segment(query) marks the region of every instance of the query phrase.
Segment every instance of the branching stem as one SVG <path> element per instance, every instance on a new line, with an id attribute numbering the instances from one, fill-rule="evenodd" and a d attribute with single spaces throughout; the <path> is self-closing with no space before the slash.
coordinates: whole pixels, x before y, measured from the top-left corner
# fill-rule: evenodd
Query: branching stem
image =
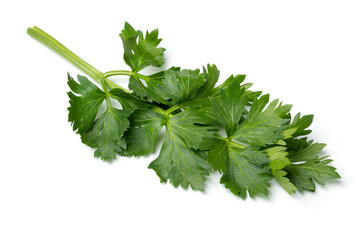
<path id="1" fill-rule="evenodd" d="M 132 76 L 137 77 L 146 81 L 150 81 L 151 79 L 147 76 L 140 74 L 139 73 L 125 70 L 112 70 L 114 71 L 109 71 L 104 73 L 104 76 L 107 77 L 113 76 L 120 75 Z"/>
<path id="2" fill-rule="evenodd" d="M 92 66 L 84 60 L 71 51 L 66 47 L 50 35 L 38 27 L 35 26 L 27 29 L 27 33 L 32 37 L 42 43 L 55 52 L 63 57 L 77 67 L 86 74 L 92 78 L 98 83 L 101 84 L 100 78 L 102 78 L 106 84 L 107 87 L 112 88 L 120 88 L 126 92 L 130 92 L 130 91 L 118 85 L 106 78 L 103 73 L 98 70 Z"/>

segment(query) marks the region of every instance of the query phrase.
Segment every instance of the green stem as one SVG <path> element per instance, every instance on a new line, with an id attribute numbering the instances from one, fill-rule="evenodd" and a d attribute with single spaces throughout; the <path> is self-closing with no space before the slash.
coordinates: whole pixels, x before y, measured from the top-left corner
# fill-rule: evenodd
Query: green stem
<path id="1" fill-rule="evenodd" d="M 103 73 L 98 70 L 82 59 L 63 45 L 54 38 L 38 27 L 34 26 L 33 28 L 27 28 L 27 34 L 45 45 L 63 57 L 77 67 L 86 74 L 92 78 L 100 84 L 102 84 L 100 80 L 102 77 L 104 81 L 109 88 L 120 88 L 125 91 L 130 93 L 130 91 L 114 83 L 106 78 Z"/>
<path id="2" fill-rule="evenodd" d="M 100 78 L 100 82 L 103 90 L 106 95 L 106 98 L 107 110 L 110 110 L 112 106 L 110 101 L 110 97 L 109 97 L 110 95 L 108 90 L 107 87 L 105 80 L 102 78 Z"/>
<path id="3" fill-rule="evenodd" d="M 142 79 L 146 81 L 150 81 L 151 79 L 147 76 L 140 74 L 139 73 L 125 70 L 116 70 L 112 71 L 109 71 L 104 73 L 104 76 L 107 77 L 119 75 L 134 76 L 135 76 Z"/>
<path id="4" fill-rule="evenodd" d="M 134 75 L 132 71 L 122 70 L 116 70 L 114 71 L 109 71 L 104 73 L 104 76 L 107 77 L 118 75 L 125 75 L 130 76 Z"/>
<path id="5" fill-rule="evenodd" d="M 226 142 L 230 140 L 229 139 L 221 136 L 220 135 L 216 135 L 216 139 L 217 138 L 221 140 L 226 141 Z"/>
<path id="6" fill-rule="evenodd" d="M 246 146 L 236 142 L 232 141 L 229 139 L 228 138 L 227 144 L 228 142 L 228 146 L 234 146 L 238 148 L 243 149 L 248 148 Z"/>
<path id="7" fill-rule="evenodd" d="M 142 79 L 146 81 L 152 81 L 150 80 L 152 79 L 147 76 L 137 73 L 135 73 L 135 77 L 136 75 L 137 77 Z"/>
<path id="8" fill-rule="evenodd" d="M 176 111 L 176 110 L 181 108 L 181 105 L 175 105 L 170 108 L 166 110 L 166 112 L 168 115 L 175 111 Z"/>
<path id="9" fill-rule="evenodd" d="M 243 149 L 247 148 L 246 147 L 246 146 L 241 144 L 237 142 L 232 141 L 232 137 L 223 137 L 219 135 L 216 135 L 216 139 L 217 138 L 226 142 L 227 142 L 228 146 L 233 146 Z"/>
<path id="10" fill-rule="evenodd" d="M 167 117 L 168 116 L 166 111 L 159 107 L 155 105 L 152 105 L 151 109 L 155 112 L 156 112 L 164 116 L 165 117 Z"/>
<path id="11" fill-rule="evenodd" d="M 131 93 L 128 89 L 122 87 L 106 78 L 104 78 L 104 80 L 106 84 L 107 87 L 111 89 L 115 88 L 119 88 L 123 90 L 124 92 Z"/>
<path id="12" fill-rule="evenodd" d="M 88 75 L 97 80 L 101 77 L 102 77 L 102 73 L 101 72 L 79 57 L 63 45 L 54 38 L 39 28 L 35 26 L 32 28 L 28 28 L 27 33 L 32 37 L 44 44 L 57 53 L 76 66 Z"/>

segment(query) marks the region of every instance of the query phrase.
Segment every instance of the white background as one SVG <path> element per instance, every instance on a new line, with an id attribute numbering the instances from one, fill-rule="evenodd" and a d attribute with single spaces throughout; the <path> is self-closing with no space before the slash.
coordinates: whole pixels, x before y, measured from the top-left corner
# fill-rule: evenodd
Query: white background
<path id="1" fill-rule="evenodd" d="M 35 239 L 88 239 L 294 239 L 360 239 L 359 229 L 360 165 L 359 153 L 360 135 L 359 126 L 360 36 L 360 1 L 273 0 L 226 1 L 33 1 L 2 1 L 0 11 L 1 106 L 0 161 L 0 240 Z M 221 82 L 231 74 L 247 74 L 246 81 L 254 83 L 253 89 L 270 93 L 272 97 L 294 105 L 292 113 L 315 114 L 311 137 L 317 141 L 327 143 L 326 154 L 331 155 L 342 179 L 323 186 L 318 185 L 315 193 L 289 195 L 273 181 L 268 200 L 263 198 L 240 200 L 219 184 L 219 174 L 211 174 L 205 193 L 175 189 L 169 184 L 161 184 L 155 173 L 146 167 L 157 155 L 135 158 L 119 157 L 112 165 L 93 158 L 93 150 L 83 145 L 67 121 L 68 91 L 66 72 L 75 75 L 80 72 L 60 57 L 26 35 L 26 28 L 35 25 L 43 29 L 101 71 L 128 69 L 122 59 L 122 42 L 118 36 L 126 20 L 140 30 L 159 28 L 162 46 L 166 48 L 166 68 L 174 65 L 186 68 L 198 68 L 208 63 L 215 63 L 221 71 Z M 118 78 L 125 87 L 127 78 Z"/>

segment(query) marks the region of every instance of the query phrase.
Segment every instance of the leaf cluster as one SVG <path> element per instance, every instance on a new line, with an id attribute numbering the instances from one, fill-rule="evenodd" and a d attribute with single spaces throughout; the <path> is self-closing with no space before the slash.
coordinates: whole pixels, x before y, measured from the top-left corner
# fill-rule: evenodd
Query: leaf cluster
<path id="1" fill-rule="evenodd" d="M 327 180 L 340 178 L 334 167 L 328 165 L 332 161 L 321 153 L 326 144 L 309 141 L 306 136 L 312 131 L 308 129 L 314 116 L 296 114 L 293 118 L 290 113 L 291 105 L 284 104 L 277 100 L 270 101 L 270 95 L 250 90 L 252 84 L 244 83 L 245 75 L 231 76 L 218 87 L 219 72 L 216 66 L 209 64 L 201 69 L 190 70 L 174 67 L 146 76 L 141 74 L 142 70 L 148 67 L 162 67 L 165 61 L 163 48 L 159 47 L 160 41 L 157 30 L 144 33 L 133 28 L 130 24 L 126 23 L 120 35 L 124 49 L 124 60 L 131 70 L 129 76 L 129 93 L 120 88 L 110 88 L 105 83 L 105 78 L 100 80 L 101 86 L 94 85 L 86 77 L 78 75 L 77 80 L 68 75 L 68 84 L 71 90 L 68 94 L 70 99 L 69 120 L 72 124 L 73 130 L 80 134 L 83 143 L 95 149 L 95 156 L 105 161 L 113 161 L 117 155 L 126 156 L 144 156 L 155 152 L 161 129 L 165 128 L 165 137 L 162 143 L 159 155 L 149 164 L 149 168 L 154 170 L 162 182 L 170 182 L 174 187 L 191 188 L 195 190 L 204 190 L 207 177 L 213 171 L 218 171 L 221 175 L 220 182 L 233 193 L 244 199 L 248 195 L 253 198 L 260 195 L 267 196 L 271 181 L 275 179 L 289 194 L 306 190 L 315 191 L 315 183 L 324 184 Z M 120 104 L 121 108 L 114 107 L 114 100 Z"/>

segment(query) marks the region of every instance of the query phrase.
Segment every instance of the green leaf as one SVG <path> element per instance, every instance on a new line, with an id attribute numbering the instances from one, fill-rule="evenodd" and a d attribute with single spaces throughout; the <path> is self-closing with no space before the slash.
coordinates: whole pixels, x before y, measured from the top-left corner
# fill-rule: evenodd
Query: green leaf
<path id="1" fill-rule="evenodd" d="M 127 109 L 133 111 L 139 108 L 149 108 L 150 106 L 151 105 L 147 102 L 139 99 L 132 94 L 126 92 L 119 88 L 114 88 L 109 91 L 111 98 L 118 100 L 122 106 L 123 109 Z"/>
<path id="2" fill-rule="evenodd" d="M 188 110 L 193 111 L 191 112 L 196 112 L 202 117 L 202 121 L 208 124 L 213 125 L 218 125 L 218 122 L 215 117 L 212 111 L 209 97 L 203 97 L 201 98 L 195 98 L 183 104 L 186 108 Z"/>
<path id="3" fill-rule="evenodd" d="M 327 165 L 333 160 L 324 160 L 319 162 L 312 162 L 312 161 L 299 164 L 293 164 L 288 166 L 284 169 L 288 174 L 290 180 L 297 188 L 301 193 L 304 190 L 315 191 L 315 182 L 324 185 L 326 180 L 333 179 L 337 179 L 341 177 L 336 171 L 334 167 Z"/>
<path id="4" fill-rule="evenodd" d="M 229 150 L 228 147 L 227 142 L 219 139 L 219 140 L 214 143 L 211 149 L 207 153 L 207 159 L 212 168 L 222 173 L 226 172 L 227 163 L 229 154 Z"/>
<path id="5" fill-rule="evenodd" d="M 270 148 L 269 148 L 265 150 L 268 156 L 271 161 L 269 164 L 270 168 L 273 169 L 282 169 L 287 166 L 291 164 L 290 160 L 287 158 L 288 152 L 286 152 L 286 147 L 278 146 Z"/>
<path id="6" fill-rule="evenodd" d="M 156 147 L 156 139 L 159 132 L 163 126 L 166 122 L 166 118 L 162 115 L 158 113 L 151 110 L 145 109 L 136 109 L 131 115 L 129 119 L 130 121 L 130 127 L 126 133 L 127 149 L 126 155 L 140 156 L 149 154 L 154 152 Z"/>
<path id="7" fill-rule="evenodd" d="M 244 80 L 241 78 L 229 78 L 224 86 L 224 89 L 220 88 L 219 93 L 210 99 L 213 114 L 216 118 L 224 127 L 228 137 L 226 141 L 218 140 L 213 146 L 208 154 L 208 160 L 213 169 L 224 173 L 220 181 L 235 194 L 245 199 L 248 191 L 251 198 L 257 195 L 268 195 L 269 180 L 271 179 L 267 165 L 271 161 L 264 152 L 258 149 L 266 144 L 275 143 L 281 136 L 282 127 L 288 120 L 288 113 L 291 107 L 290 105 L 279 105 L 277 100 L 270 103 L 266 109 L 265 108 L 269 101 L 269 96 L 265 95 L 255 100 L 248 113 L 244 110 L 248 102 L 244 97 L 245 93 L 245 88 L 239 85 Z M 274 158 L 270 164 L 276 171 L 291 163 L 286 157 L 286 153 L 281 153 L 285 148 L 268 149 L 268 154 Z M 286 179 L 280 179 L 281 172 L 276 172 L 280 182 L 285 182 Z M 245 111 L 246 117 L 242 118 Z M 288 188 L 291 186 L 286 186 L 283 188 Z"/>
<path id="8" fill-rule="evenodd" d="M 180 185 L 185 189 L 189 185 L 196 190 L 203 190 L 206 177 L 211 169 L 207 162 L 204 153 L 195 149 L 202 149 L 207 148 L 211 145 L 204 139 L 212 138 L 216 129 L 202 124 L 200 117 L 191 111 L 186 111 L 173 115 L 168 116 L 165 111 L 162 114 L 151 110 L 143 109 L 136 109 L 130 117 L 131 126 L 125 135 L 128 143 L 127 155 L 133 155 L 138 156 L 147 154 L 153 152 L 156 146 L 156 138 L 162 126 L 166 125 L 166 136 L 158 158 L 151 163 L 149 168 L 153 168 L 164 183 L 169 179 L 172 184 L 176 187 Z"/>
<path id="9" fill-rule="evenodd" d="M 230 191 L 244 199 L 246 198 L 248 192 L 253 199 L 255 196 L 262 195 L 268 196 L 269 181 L 271 180 L 268 169 L 266 166 L 270 161 L 266 154 L 256 149 L 242 146 L 234 142 L 218 140 L 208 153 L 208 161 L 214 170 L 217 170 L 223 174 L 220 183 L 224 184 Z"/>
<path id="10" fill-rule="evenodd" d="M 249 103 L 252 102 L 261 95 L 262 92 L 260 91 L 255 91 L 255 92 L 248 90 L 253 84 L 251 83 L 247 83 L 241 84 L 242 83 L 243 83 L 246 77 L 246 75 L 235 75 L 237 76 L 231 75 L 230 77 L 226 79 L 224 83 L 217 87 L 212 91 L 213 95 L 221 89 L 225 90 L 226 89 L 231 85 L 233 81 L 239 82 L 241 85 L 242 86 L 240 87 L 245 89 L 245 93 L 250 101 Z"/>
<path id="11" fill-rule="evenodd" d="M 246 104 L 247 105 L 261 94 L 261 92 L 252 92 L 246 89 L 252 85 L 247 83 L 239 86 L 241 87 L 239 89 L 238 85 L 244 81 L 245 75 L 237 75 L 236 77 L 232 76 L 227 80 L 225 85 L 222 85 L 216 88 L 208 87 L 206 91 L 202 89 L 208 84 L 205 83 L 198 91 L 196 97 L 181 104 L 187 108 L 197 112 L 202 116 L 203 120 L 209 124 L 218 126 L 219 122 L 214 114 L 210 100 L 211 99 L 216 102 L 220 98 L 220 92 L 229 92 L 227 93 L 235 92 L 236 98 L 238 97 L 238 93 L 244 91 L 243 96 L 247 101 Z M 205 80 L 208 82 L 216 83 L 219 72 L 214 65 L 211 65 L 205 73 L 208 75 L 208 78 L 213 80 Z M 230 112 L 232 109 L 222 109 L 219 105 L 220 111 L 226 111 Z M 242 115 L 244 116 L 248 111 L 244 108 Z M 234 90 L 228 86 L 236 86 Z M 235 108 L 240 108 L 237 104 Z M 241 90 L 242 88 L 245 90 Z M 204 78 L 207 79 L 207 77 Z"/>
<path id="12" fill-rule="evenodd" d="M 240 196 L 243 200 L 247 197 L 247 191 L 252 199 L 256 196 L 261 195 L 268 196 L 268 192 L 269 182 L 271 178 L 268 174 L 268 170 L 264 167 L 269 161 L 265 153 L 248 148 L 239 148 L 235 146 L 229 146 L 228 149 L 228 158 L 226 164 L 226 170 L 224 174 L 221 179 L 220 183 L 225 184 L 226 189 L 227 188 L 236 195 Z"/>
<path id="13" fill-rule="evenodd" d="M 211 108 L 213 113 L 216 118 L 224 127 L 228 137 L 232 136 L 233 133 L 236 128 L 239 121 L 241 117 L 247 103 L 247 99 L 244 93 L 244 89 L 240 87 L 240 81 L 235 79 L 229 83 L 228 87 L 224 90 L 220 89 L 219 93 L 216 97 L 210 98 Z"/>
<path id="14" fill-rule="evenodd" d="M 219 71 L 216 66 L 217 65 L 212 65 L 208 64 L 207 67 L 208 68 L 203 67 L 203 71 L 205 76 L 205 82 L 198 90 L 196 94 L 196 98 L 202 98 L 207 97 L 211 95 L 215 85 L 217 82 L 218 81 L 220 72 Z"/>
<path id="15" fill-rule="evenodd" d="M 273 143 L 277 140 L 282 137 L 281 132 L 280 134 L 281 128 L 280 127 L 288 121 L 287 115 L 291 108 L 291 105 L 284 105 L 278 104 L 278 100 L 272 101 L 264 111 L 264 109 L 269 101 L 269 95 L 264 95 L 258 99 L 254 101 L 249 112 L 246 117 L 241 123 L 238 127 L 236 132 L 232 135 L 234 140 L 242 143 L 250 144 L 253 146 L 262 146 Z"/>
<path id="16" fill-rule="evenodd" d="M 161 148 L 160 153 L 157 159 L 150 163 L 149 168 L 154 170 L 160 178 L 163 183 L 170 179 L 171 184 L 176 187 L 180 185 L 186 190 L 190 184 L 191 189 L 203 191 L 204 189 L 206 177 L 209 175 L 210 167 L 203 155 L 202 155 L 197 151 L 188 147 L 180 136 L 172 128 L 168 126 L 164 142 Z"/>
<path id="17" fill-rule="evenodd" d="M 126 147 L 126 143 L 123 138 L 123 134 L 129 125 L 128 118 L 131 112 L 130 110 L 121 110 L 111 107 L 106 110 L 95 122 L 93 128 L 89 131 L 81 134 L 82 142 L 90 146 L 97 149 L 94 154 L 95 157 L 101 157 L 101 159 L 106 161 L 110 161 L 115 159 L 117 153 L 122 153 Z"/>
<path id="18" fill-rule="evenodd" d="M 248 191 L 251 198 L 257 195 L 268 195 L 269 180 L 271 179 L 267 165 L 270 160 L 264 152 L 258 149 L 266 144 L 272 143 L 283 136 L 279 133 L 282 131 L 281 126 L 285 124 L 288 120 L 288 113 L 291 107 L 290 105 L 278 105 L 278 101 L 272 101 L 264 111 L 269 99 L 268 95 L 263 96 L 255 100 L 248 113 L 245 108 L 248 104 L 248 102 L 244 87 L 240 85 L 244 78 L 242 77 L 230 77 L 219 89 L 219 93 L 210 98 L 211 107 L 214 115 L 224 128 L 228 137 L 226 141 L 218 140 L 212 147 L 208 154 L 208 160 L 213 169 L 224 173 L 220 181 L 236 195 L 245 198 Z M 269 164 L 286 166 L 289 162 L 286 155 L 282 156 L 277 148 L 272 150 L 268 150 L 271 155 L 278 160 Z M 285 165 L 280 161 L 288 161 Z M 240 144 L 244 142 L 247 146 Z M 243 119 L 244 112 L 246 115 Z"/>
<path id="19" fill-rule="evenodd" d="M 288 158 L 289 158 L 291 162 L 314 161 L 320 160 L 319 159 L 320 157 L 318 156 L 325 147 L 327 145 L 323 143 L 312 143 L 312 141 L 311 141 L 308 143 L 309 145 L 297 151 L 290 151 L 289 154 Z"/>
<path id="20" fill-rule="evenodd" d="M 297 188 L 290 181 L 286 176 L 287 172 L 280 170 L 287 166 L 291 165 L 290 161 L 287 157 L 288 153 L 286 151 L 286 147 L 278 146 L 270 148 L 269 148 L 265 150 L 270 160 L 269 166 L 271 169 L 272 174 L 277 181 L 290 195 L 296 192 Z"/>
<path id="21" fill-rule="evenodd" d="M 188 110 L 184 111 L 171 117 L 169 121 L 169 125 L 174 132 L 183 139 L 188 147 L 191 148 L 203 150 L 206 150 L 210 149 L 214 135 L 217 131 L 217 128 L 211 126 L 205 125 L 206 123 L 198 113 Z"/>
<path id="22" fill-rule="evenodd" d="M 269 95 L 261 96 L 262 92 L 249 90 L 251 83 L 243 83 L 245 75 L 230 76 L 221 86 L 215 87 L 219 77 L 219 71 L 215 65 L 203 66 L 203 74 L 198 70 L 183 70 L 175 67 L 146 76 L 138 72 L 150 66 L 159 67 L 164 64 L 164 48 L 158 47 L 161 41 L 156 30 L 144 33 L 136 30 L 126 22 L 120 35 L 124 48 L 124 60 L 132 71 L 118 70 L 102 73 L 69 50 L 55 39 L 37 27 L 29 28 L 28 34 L 46 45 L 74 64 L 101 84 L 102 90 L 82 76 L 78 76 L 76 81 L 68 75 L 68 84 L 71 90 L 68 94 L 70 99 L 69 121 L 84 143 L 96 149 L 94 155 L 110 162 L 118 154 L 139 156 L 154 152 L 158 135 L 162 127 L 166 126 L 166 135 L 159 156 L 148 166 L 156 171 L 163 182 L 169 181 L 176 187 L 180 185 L 185 189 L 190 186 L 196 190 L 204 190 L 206 177 L 212 168 L 222 173 L 221 182 L 236 195 L 245 198 L 248 194 L 252 197 L 263 195 L 267 196 L 271 174 L 290 195 L 296 191 L 315 190 L 315 182 L 323 184 L 330 179 L 340 178 L 335 168 L 328 165 L 332 160 L 320 155 L 326 144 L 309 142 L 306 136 L 311 132 L 308 128 L 312 122 L 313 115 L 302 116 L 298 112 L 291 123 L 290 105 L 283 105 L 276 100 L 269 103 Z M 115 75 L 129 75 L 129 88 L 134 91 L 130 93 L 105 77 Z M 122 110 L 114 108 L 111 104 L 111 98 L 120 102 Z M 106 111 L 100 115 L 100 107 L 106 100 Z M 214 135 L 222 130 L 223 126 L 227 136 Z"/>
<path id="23" fill-rule="evenodd" d="M 153 87 L 145 86 L 137 76 L 130 76 L 129 81 L 129 89 L 133 90 L 135 94 L 139 96 L 142 99 L 148 98 L 150 100 L 154 100 L 154 101 L 168 105 L 168 102 L 164 99 L 166 98 L 163 93 L 161 93 L 158 89 Z M 154 82 L 159 80 L 155 79 L 152 79 L 150 75 L 148 78 L 148 84 L 152 83 L 153 85 L 157 84 Z"/>
<path id="24" fill-rule="evenodd" d="M 220 89 L 220 88 L 225 90 L 226 89 L 231 85 L 232 85 L 233 80 L 234 81 L 240 84 L 245 80 L 246 76 L 247 75 L 235 75 L 237 76 L 232 75 L 226 79 L 221 85 L 216 88 L 216 89 Z"/>
<path id="25" fill-rule="evenodd" d="M 282 140 L 285 140 L 290 139 L 295 138 L 299 136 L 302 136 L 307 135 L 311 133 L 311 130 L 305 129 L 308 128 L 311 124 L 313 119 L 313 115 L 306 115 L 302 117 L 300 117 L 300 113 L 297 113 L 294 118 L 292 122 L 282 126 L 283 130 L 282 135 L 283 135 Z"/>
<path id="26" fill-rule="evenodd" d="M 294 184 L 290 182 L 289 178 L 285 177 L 287 174 L 287 172 L 283 170 L 275 169 L 277 170 L 272 170 L 272 173 L 274 177 L 277 181 L 283 188 L 287 193 L 291 195 L 295 193 L 298 189 L 297 188 Z"/>
<path id="27" fill-rule="evenodd" d="M 301 117 L 300 113 L 298 113 L 294 118 L 289 127 L 290 128 L 295 128 L 297 129 L 295 133 L 292 134 L 293 137 L 296 137 L 310 134 L 313 131 L 309 130 L 306 130 L 311 124 L 313 120 L 314 115 L 305 115 Z"/>
<path id="28" fill-rule="evenodd" d="M 167 97 L 167 99 L 170 99 L 177 104 L 181 103 L 190 99 L 193 98 L 198 89 L 205 84 L 205 78 L 204 74 L 200 74 L 200 69 L 192 70 L 185 69 L 177 71 L 173 69 L 169 69 L 164 72 L 164 78 L 161 83 L 157 86 Z"/>
<path id="29" fill-rule="evenodd" d="M 101 157 L 102 160 L 109 161 L 115 159 L 117 153 L 122 153 L 126 147 L 126 143 L 123 138 L 123 134 L 129 124 L 128 117 L 135 106 L 135 100 L 131 98 L 129 94 L 125 93 L 120 89 L 113 89 L 110 95 L 121 102 L 126 109 L 122 110 L 111 107 L 109 96 L 95 85 L 93 84 L 85 77 L 78 75 L 78 83 L 68 75 L 68 83 L 72 91 L 68 93 L 70 98 L 69 119 L 73 124 L 73 129 L 77 131 L 81 136 L 82 142 L 93 148 L 97 148 L 94 154 L 95 157 Z M 107 110 L 97 118 L 101 105 L 106 98 L 107 104 Z M 129 106 L 133 103 L 132 107 Z M 76 94 L 81 96 L 74 95 Z"/>
<path id="30" fill-rule="evenodd" d="M 295 133 L 297 132 L 298 128 L 296 127 L 290 128 L 286 127 L 286 128 L 282 133 L 283 136 L 281 140 L 282 141 L 286 139 L 292 138 Z"/>
<path id="31" fill-rule="evenodd" d="M 133 72 L 137 72 L 149 66 L 153 66 L 158 67 L 162 66 L 164 62 L 164 54 L 165 49 L 157 47 L 161 41 L 158 37 L 158 30 L 156 29 L 150 32 L 146 32 L 145 38 L 141 30 L 136 31 L 130 24 L 126 22 L 124 28 L 121 33 L 120 36 L 123 42 L 124 52 L 124 60 L 128 66 L 132 69 Z"/>
<path id="32" fill-rule="evenodd" d="M 79 75 L 77 76 L 79 83 L 77 83 L 68 73 L 68 84 L 72 92 L 68 92 L 70 106 L 68 109 L 69 112 L 68 119 L 73 125 L 73 131 L 77 130 L 78 133 L 82 133 L 87 131 L 92 128 L 93 125 L 101 105 L 106 97 L 105 93 L 92 83 L 85 77 Z"/>
<path id="33" fill-rule="evenodd" d="M 288 152 L 296 152 L 310 145 L 308 139 L 306 137 L 300 138 L 296 138 L 290 137 L 292 138 L 286 139 L 284 141 L 288 150 Z"/>

